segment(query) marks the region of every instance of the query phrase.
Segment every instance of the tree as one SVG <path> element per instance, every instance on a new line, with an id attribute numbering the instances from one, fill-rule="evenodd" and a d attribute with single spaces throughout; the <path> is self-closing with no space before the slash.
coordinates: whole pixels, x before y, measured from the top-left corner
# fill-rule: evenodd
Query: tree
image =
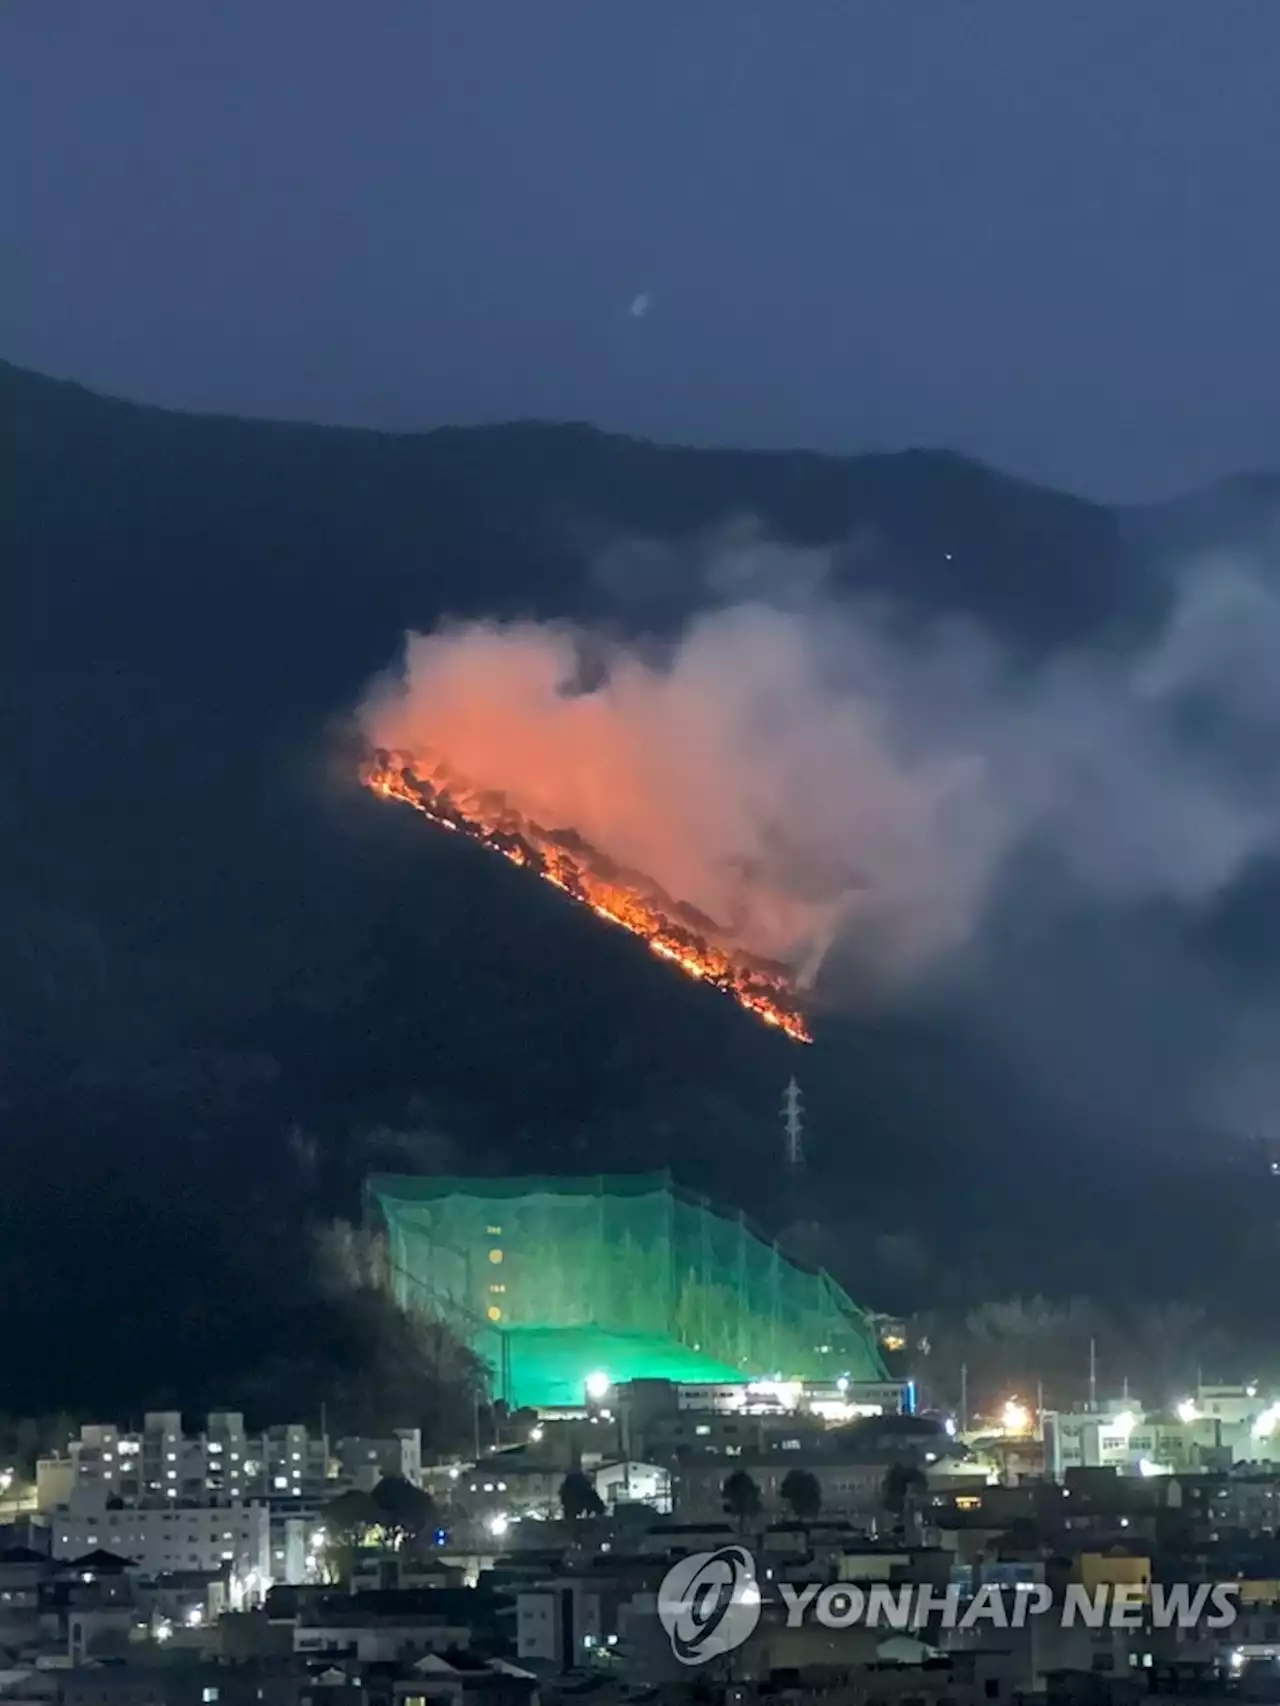
<path id="1" fill-rule="evenodd" d="M 373 1489 L 370 1499 L 380 1514 L 381 1526 L 393 1548 L 397 1548 L 418 1538 L 434 1521 L 434 1508 L 427 1494 L 402 1477 L 393 1475 L 384 1477 Z"/>
<path id="2" fill-rule="evenodd" d="M 819 1514 L 822 1501 L 821 1486 L 816 1476 L 807 1470 L 793 1469 L 785 1476 L 780 1489 L 783 1500 L 789 1505 L 797 1519 L 810 1522 Z"/>
<path id="3" fill-rule="evenodd" d="M 366 1542 L 370 1530 L 380 1525 L 383 1520 L 382 1514 L 370 1495 L 358 1489 L 351 1489 L 335 1497 L 320 1513 L 321 1526 L 325 1537 L 324 1549 L 327 1573 L 333 1578 L 344 1581 L 349 1580 L 355 1552 Z"/>
<path id="4" fill-rule="evenodd" d="M 351 1287 L 340 1284 L 341 1263 L 331 1263 L 325 1285 L 335 1285 L 327 1294 L 306 1274 L 300 1279 L 297 1296 L 284 1308 L 291 1339 L 287 1352 L 259 1363 L 254 1379 L 240 1385 L 246 1409 L 265 1418 L 286 1413 L 318 1414 L 324 1408 L 334 1433 L 374 1438 L 385 1437 L 398 1427 L 419 1425 L 427 1450 L 463 1448 L 473 1440 L 476 1399 L 483 1386 L 485 1371 L 475 1355 L 444 1322 L 401 1307 L 386 1291 L 367 1285 Z M 330 1240 L 330 1253 L 342 1246 L 338 1238 Z"/>
<path id="5" fill-rule="evenodd" d="M 321 1512 L 321 1519 L 327 1533 L 333 1535 L 343 1534 L 362 1537 L 369 1528 L 379 1525 L 382 1519 L 381 1514 L 370 1493 L 352 1487 L 335 1497 Z"/>
<path id="6" fill-rule="evenodd" d="M 386 1290 L 389 1274 L 389 1253 L 385 1235 L 362 1227 L 356 1227 L 341 1218 L 311 1228 L 312 1270 L 317 1291 L 326 1298 L 341 1298 L 363 1289 Z"/>
<path id="7" fill-rule="evenodd" d="M 901 1521 L 910 1499 L 928 1492 L 928 1481 L 920 1468 L 912 1464 L 898 1462 L 890 1465 L 882 1482 L 881 1493 L 884 1509 Z"/>
<path id="8" fill-rule="evenodd" d="M 573 1470 L 566 1475 L 560 1489 L 560 1503 L 566 1521 L 575 1522 L 584 1518 L 602 1515 L 605 1507 L 589 1477 L 580 1470 Z"/>
<path id="9" fill-rule="evenodd" d="M 79 1425 L 68 1415 L 58 1414 L 53 1416 L 31 1417 L 0 1416 L 0 1467 L 14 1468 L 19 1478 L 34 1479 L 38 1457 L 43 1455 L 64 1453 Z"/>
<path id="10" fill-rule="evenodd" d="M 723 1482 L 722 1491 L 725 1512 L 735 1517 L 741 1528 L 759 1515 L 762 1505 L 762 1496 L 759 1486 L 745 1470 L 736 1470 Z"/>

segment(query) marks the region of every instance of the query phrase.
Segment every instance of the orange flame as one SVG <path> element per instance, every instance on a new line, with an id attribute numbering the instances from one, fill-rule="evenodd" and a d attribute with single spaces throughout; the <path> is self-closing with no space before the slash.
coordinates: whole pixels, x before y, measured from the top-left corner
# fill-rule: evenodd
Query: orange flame
<path id="1" fill-rule="evenodd" d="M 684 903 L 673 901 L 645 877 L 625 870 L 570 830 L 547 830 L 520 813 L 503 794 L 475 789 L 437 760 L 379 752 L 362 769 L 361 782 L 379 796 L 404 802 L 444 829 L 463 834 L 521 866 L 530 869 L 596 913 L 641 938 L 655 955 L 676 965 L 690 977 L 704 981 L 732 996 L 743 1008 L 798 1042 L 812 1041 L 797 1004 L 786 967 L 712 942 L 715 923 Z"/>

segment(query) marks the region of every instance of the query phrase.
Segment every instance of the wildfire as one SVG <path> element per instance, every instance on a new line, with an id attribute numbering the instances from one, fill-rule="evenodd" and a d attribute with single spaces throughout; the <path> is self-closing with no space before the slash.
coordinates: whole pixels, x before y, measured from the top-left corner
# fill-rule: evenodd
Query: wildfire
<path id="1" fill-rule="evenodd" d="M 672 900 L 641 874 L 626 871 L 571 830 L 546 829 L 518 812 L 504 795 L 475 788 L 438 761 L 378 751 L 362 769 L 361 780 L 374 794 L 404 802 L 444 829 L 464 835 L 522 867 L 529 868 L 604 919 L 640 937 L 655 955 L 732 996 L 743 1008 L 798 1042 L 810 1042 L 811 1036 L 795 1000 L 787 968 L 714 942 L 715 922 L 683 903 Z"/>

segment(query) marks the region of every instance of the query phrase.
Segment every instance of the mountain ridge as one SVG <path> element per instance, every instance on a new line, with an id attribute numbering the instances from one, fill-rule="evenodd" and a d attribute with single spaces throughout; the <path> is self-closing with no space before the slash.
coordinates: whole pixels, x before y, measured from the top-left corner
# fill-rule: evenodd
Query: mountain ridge
<path id="1" fill-rule="evenodd" d="M 202 1322 L 173 1377 L 184 1393 L 233 1390 L 243 1350 L 208 1325 L 208 1287 L 237 1284 L 247 1240 L 289 1237 L 303 1219 L 352 1212 L 361 1176 L 398 1145 L 461 1170 L 608 1171 L 672 1164 L 690 1183 L 774 1221 L 822 1206 L 839 1278 L 863 1301 L 907 1308 L 936 1296 L 1025 1287 L 1069 1292 L 1088 1251 L 1093 1178 L 1114 1137 L 1063 1111 L 928 989 L 907 1009 L 819 1017 L 815 1047 L 800 1052 L 502 862 L 459 847 L 355 786 L 343 718 L 371 674 L 392 662 L 404 631 L 452 617 L 533 617 L 671 633 L 707 598 L 679 547 L 751 516 L 767 538 L 824 549 L 840 593 L 895 598 L 919 620 L 976 618 L 1016 654 L 1049 655 L 1143 631 L 1166 608 L 1169 587 L 1120 512 L 1011 479 L 943 451 L 864 457 L 663 447 L 571 425 L 518 424 L 406 434 L 185 415 L 110 398 L 0 363 L 0 453 L 11 475 L 0 503 L 0 539 L 17 593 L 0 639 L 0 1045 L 11 1174 L 45 1206 L 12 1229 L 10 1326 L 50 1320 L 40 1295 L 55 1248 L 70 1265 L 54 1292 L 119 1260 L 109 1289 L 121 1299 L 141 1278 L 120 1247 L 129 1226 L 188 1216 L 202 1259 L 181 1306 Z M 1167 1295 L 1185 1280 L 1176 1251 L 1211 1211 L 1227 1225 L 1250 1196 L 1198 1167 L 1161 1197 L 1167 1220 L 1103 1262 L 1107 1286 Z M 814 1159 L 806 1202 L 785 1201 L 775 1105 L 793 1069 L 806 1085 Z M 661 572 L 627 561 L 602 576 L 599 559 L 615 540 L 657 540 L 676 554 Z M 906 1276 L 877 1255 L 877 1240 L 901 1232 L 927 1249 L 926 1267 Z M 106 1325 L 86 1385 L 102 1391 L 121 1328 Z M 119 1226 L 88 1237 L 96 1189 L 115 1205 Z M 307 1171 L 289 1134 L 302 1130 L 319 1158 Z M 1221 1250 L 1223 1292 L 1247 1270 Z M 69 1403 L 65 1369 L 46 1382 L 52 1399 Z M 59 1237 L 69 1213 L 83 1247 Z"/>

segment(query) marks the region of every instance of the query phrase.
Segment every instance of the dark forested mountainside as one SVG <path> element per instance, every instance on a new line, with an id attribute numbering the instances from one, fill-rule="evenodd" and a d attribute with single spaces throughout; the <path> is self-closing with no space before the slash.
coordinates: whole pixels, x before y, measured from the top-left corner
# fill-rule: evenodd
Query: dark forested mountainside
<path id="1" fill-rule="evenodd" d="M 972 615 L 1027 643 L 1054 647 L 1092 632 L 1143 604 L 1133 576 L 1124 574 L 1116 521 L 1106 509 L 1008 479 L 949 454 L 922 452 L 854 458 L 670 448 L 619 438 L 582 426 L 524 425 L 403 435 L 181 416 L 107 399 L 0 365 L 0 433 L 8 486 L 7 527 L 22 568 L 3 636 L 7 658 L 31 663 L 30 646 L 44 653 L 56 619 L 61 663 L 178 672 L 226 686 L 233 671 L 242 695 L 296 709 L 332 708 L 389 658 L 402 630 L 450 614 L 678 618 L 698 600 L 699 587 L 667 578 L 626 586 L 592 574 L 597 548 L 619 536 L 679 540 L 745 515 L 758 518 L 768 534 L 799 544 L 843 544 L 846 577 L 927 607 Z"/>
<path id="2" fill-rule="evenodd" d="M 680 542 L 751 516 L 771 539 L 830 548 L 841 588 L 888 596 L 910 617 L 967 616 L 1027 657 L 1141 630 L 1160 611 L 1166 587 L 1126 520 L 1102 508 L 1006 479 L 954 456 L 929 452 L 857 458 L 669 449 L 563 425 L 395 435 L 170 415 L 0 366 L 0 548 L 7 571 L 0 660 L 0 1115 L 4 1154 L 0 1318 L 25 1355 L 7 1407 L 235 1398 L 290 1352 L 306 1223 L 359 1212 L 359 1178 L 373 1166 L 596 1171 L 672 1166 L 681 1178 L 770 1220 L 808 1222 L 807 1247 L 868 1302 L 904 1309 L 1018 1289 L 1173 1295 L 1187 1239 L 1211 1240 L 1223 1295 L 1246 1282 L 1275 1227 L 1247 1171 L 1170 1153 L 1142 1181 L 1150 1211 L 1127 1221 L 1123 1242 L 1098 1227 L 1114 1210 L 1116 1133 L 1083 1127 L 990 1049 L 969 1016 L 939 998 L 876 1014 L 827 1015 L 804 1055 L 516 872 L 432 833 L 355 789 L 342 715 L 409 628 L 460 615 L 570 617 L 638 631 L 672 629 L 707 595 L 680 557 L 610 551 L 619 538 Z M 779 1181 L 777 1106 L 786 1077 L 801 1069 L 813 1151 L 810 1184 L 789 1197 Z"/>

